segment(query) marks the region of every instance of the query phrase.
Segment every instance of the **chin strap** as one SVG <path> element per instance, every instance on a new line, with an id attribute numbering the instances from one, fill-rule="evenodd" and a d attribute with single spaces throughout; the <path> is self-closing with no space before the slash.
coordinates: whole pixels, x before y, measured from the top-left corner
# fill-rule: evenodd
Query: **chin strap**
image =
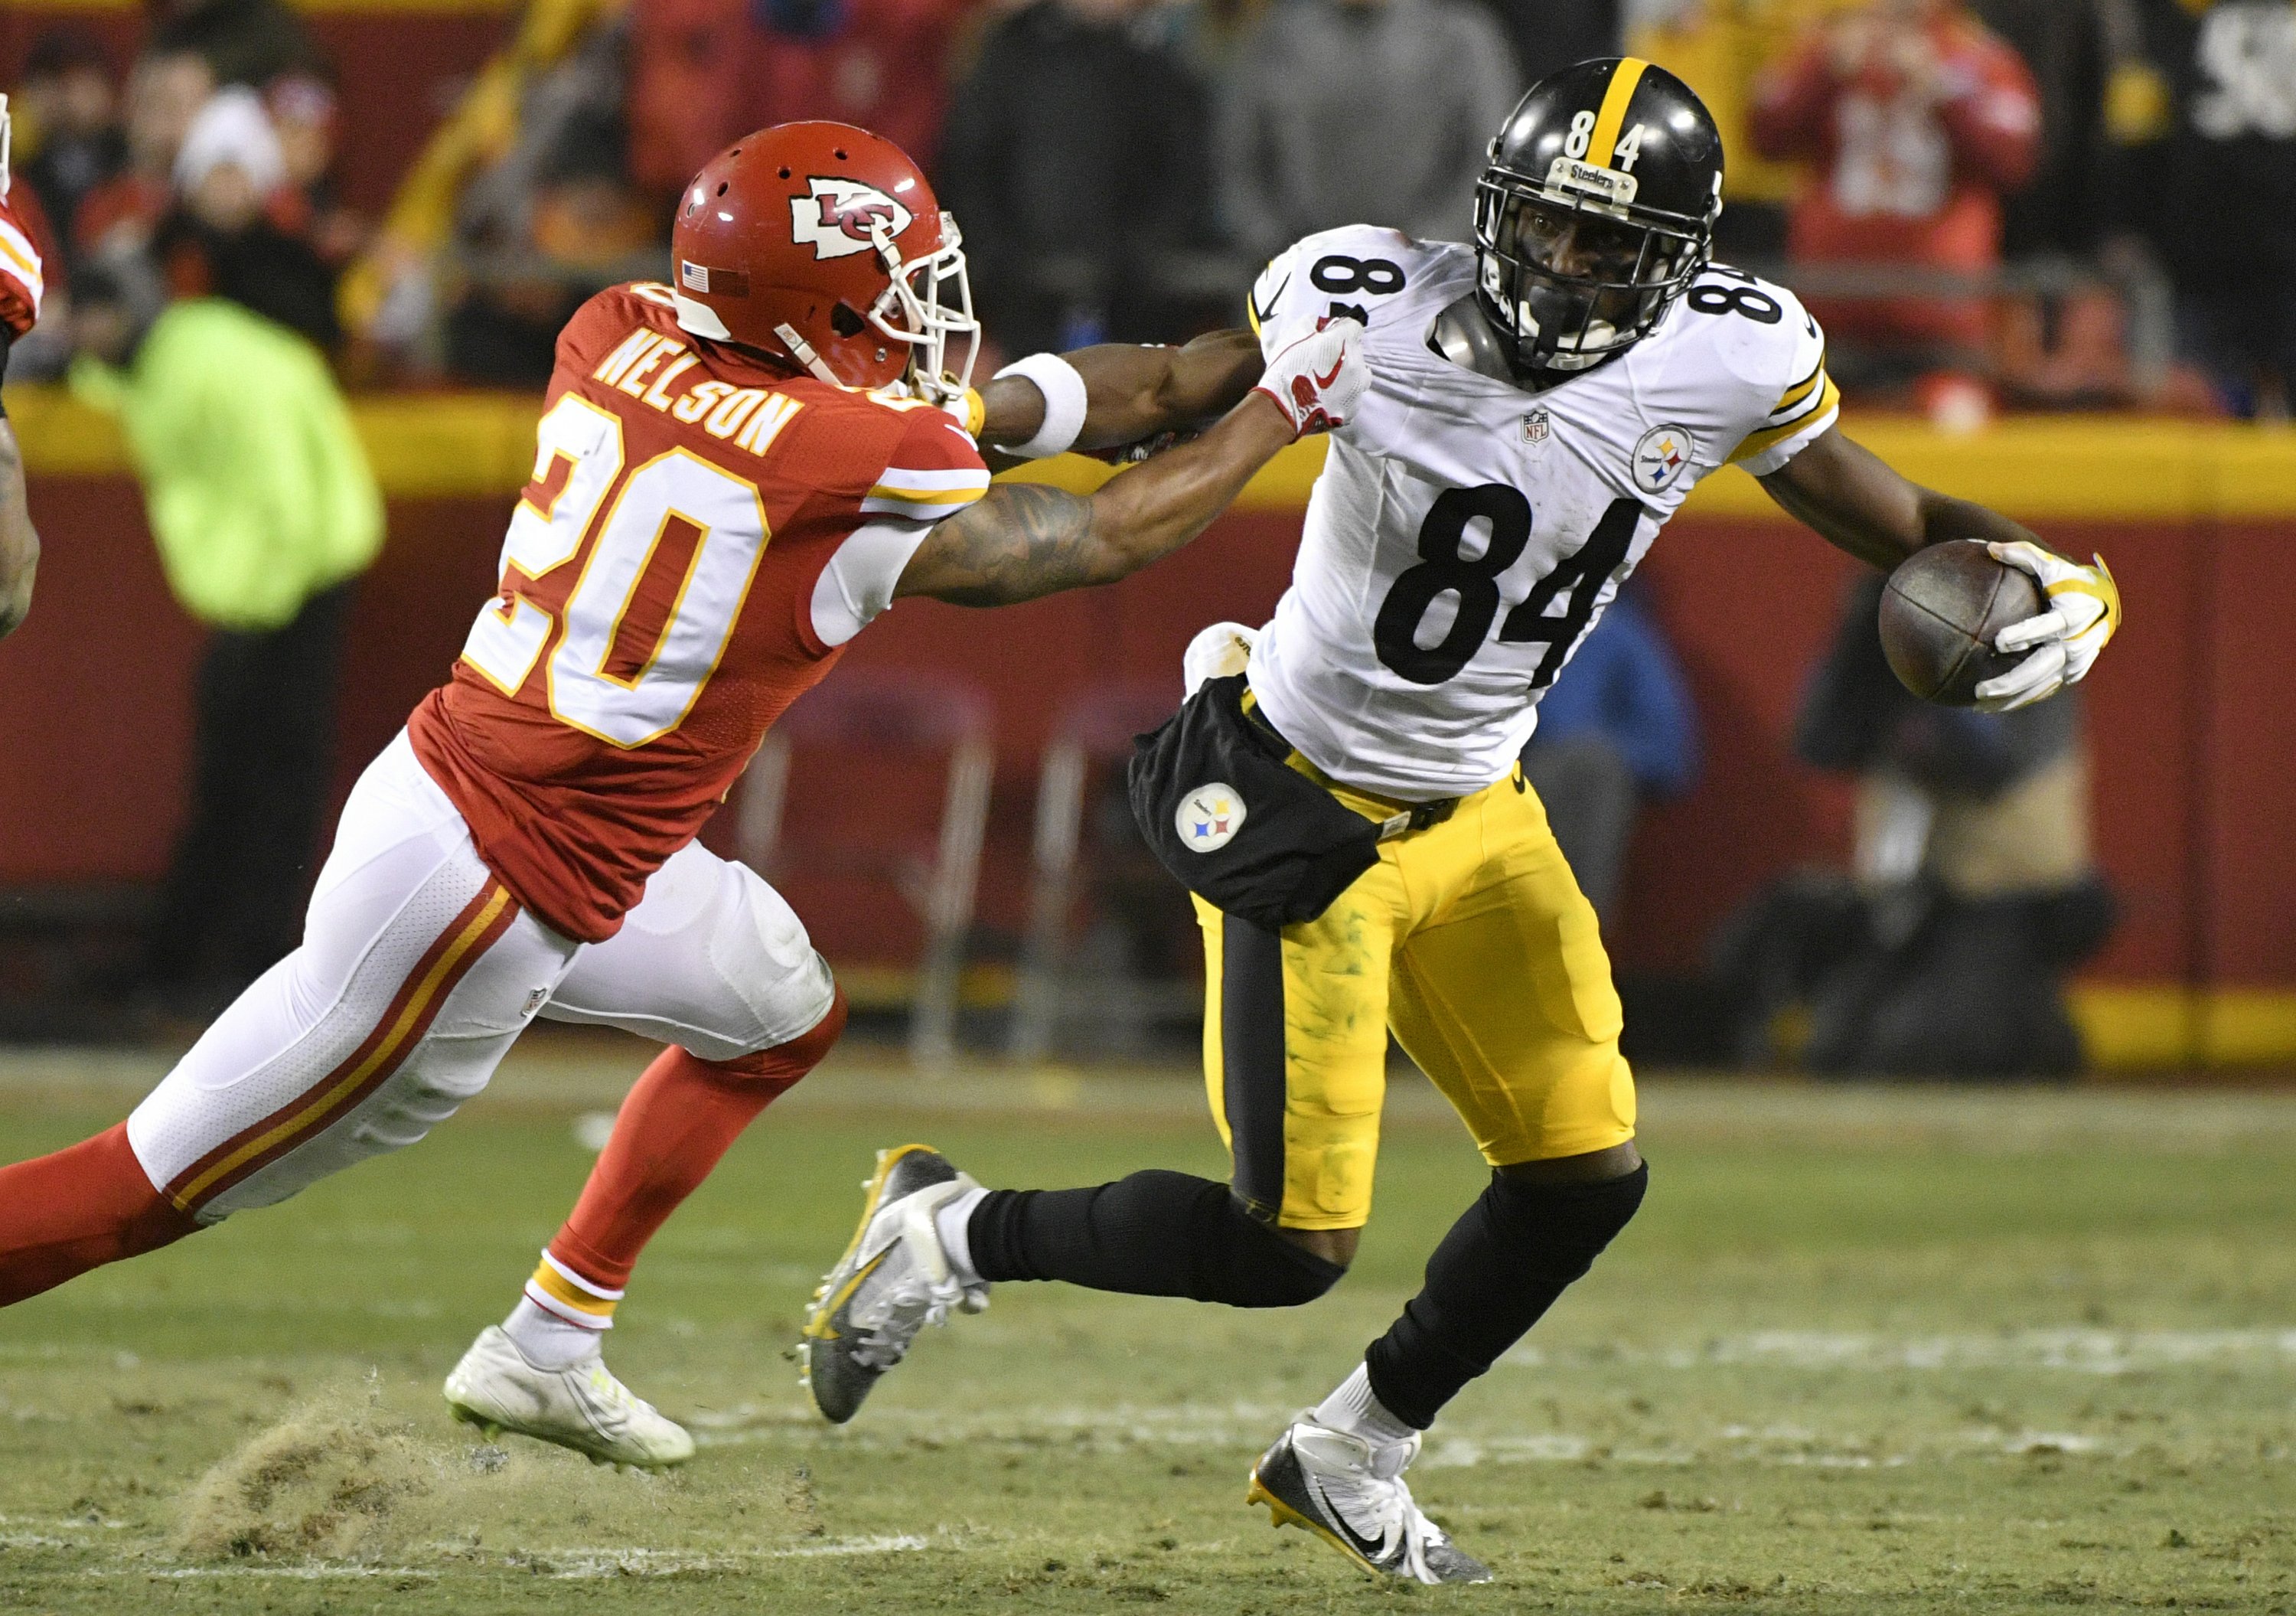
<path id="1" fill-rule="evenodd" d="M 775 334 L 785 344 L 791 354 L 816 378 L 833 386 L 843 387 L 843 383 L 826 365 L 807 340 L 792 325 L 783 322 L 775 327 Z"/>

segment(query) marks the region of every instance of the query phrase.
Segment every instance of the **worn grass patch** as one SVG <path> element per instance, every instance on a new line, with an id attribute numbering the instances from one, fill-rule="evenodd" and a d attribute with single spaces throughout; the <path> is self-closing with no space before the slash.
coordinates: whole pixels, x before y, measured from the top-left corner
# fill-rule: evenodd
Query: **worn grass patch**
<path id="1" fill-rule="evenodd" d="M 1490 1589 L 1377 1587 L 1241 1502 L 1244 1468 L 1289 1412 L 1327 1388 L 1414 1285 L 1420 1263 L 1480 1177 L 1457 1128 L 1414 1102 L 1390 1119 L 1376 1219 L 1351 1277 L 1315 1308 L 1267 1315 L 1006 1286 L 988 1315 L 933 1335 L 849 1429 L 815 1421 L 783 1355 L 810 1282 L 840 1247 L 874 1146 L 929 1136 L 988 1182 L 1061 1183 L 1155 1163 L 1219 1171 L 1218 1149 L 1186 1089 L 827 1082 L 775 1110 L 659 1241 L 634 1284 L 610 1356 L 638 1390 L 692 1424 L 702 1452 L 675 1476 L 622 1475 L 513 1438 L 487 1444 L 446 1419 L 438 1384 L 475 1330 L 502 1315 L 589 1164 L 571 1124 L 622 1060 L 609 1048 L 578 1095 L 530 1083 L 456 1120 L 421 1148 L 0 1315 L 0 1610 L 45 1612 L 1063 1612 L 1143 1606 L 1254 1615 L 1469 1603 L 1488 1611 L 1859 1612 L 2220 1610 L 2296 1615 L 2296 1100 L 2259 1095 L 1973 1095 L 1653 1086 L 1644 1098 L 1654 1183 L 1644 1216 L 1553 1317 L 1445 1415 L 1414 1475 L 1423 1501 L 1504 1579 Z M 118 1114 L 21 1092 L 0 1102 L 0 1158 L 53 1147 Z"/>

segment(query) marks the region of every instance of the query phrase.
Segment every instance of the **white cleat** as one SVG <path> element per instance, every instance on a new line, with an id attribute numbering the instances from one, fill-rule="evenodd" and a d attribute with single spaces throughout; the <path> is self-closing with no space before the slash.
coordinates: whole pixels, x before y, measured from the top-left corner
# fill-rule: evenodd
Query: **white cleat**
<path id="1" fill-rule="evenodd" d="M 979 1185 L 929 1146 L 912 1144 L 880 1153 L 877 1174 L 867 1183 L 861 1220 L 848 1251 L 817 1289 L 803 1333 L 805 1380 L 819 1411 L 840 1424 L 851 1419 L 879 1379 L 904 1358 L 915 1338 L 927 1326 L 946 1324 L 953 1309 L 978 1313 L 988 1306 L 987 1284 L 965 1285 L 956 1277 L 938 1231 L 936 1215 L 943 1204 Z"/>
<path id="2" fill-rule="evenodd" d="M 656 1469 L 676 1465 L 692 1457 L 695 1446 L 690 1433 L 630 1391 L 604 1365 L 601 1355 L 564 1369 L 545 1369 L 531 1364 L 501 1326 L 488 1326 L 480 1335 L 445 1382 L 444 1396 L 455 1419 L 479 1426 L 489 1438 L 504 1430 L 581 1452 L 595 1463 Z"/>
<path id="3" fill-rule="evenodd" d="M 1269 1505 L 1273 1526 L 1299 1525 L 1327 1541 L 1365 1571 L 1427 1584 L 1492 1581 L 1490 1570 L 1459 1549 L 1416 1505 L 1401 1473 L 1420 1453 L 1421 1437 L 1378 1446 L 1303 1417 L 1279 1437 L 1253 1468 L 1246 1502 Z"/>

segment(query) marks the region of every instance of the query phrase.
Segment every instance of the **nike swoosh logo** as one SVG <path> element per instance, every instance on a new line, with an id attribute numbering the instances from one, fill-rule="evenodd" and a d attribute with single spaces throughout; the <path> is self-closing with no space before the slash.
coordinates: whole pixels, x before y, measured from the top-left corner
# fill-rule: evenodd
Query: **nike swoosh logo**
<path id="1" fill-rule="evenodd" d="M 1320 1512 L 1352 1548 L 1370 1563 L 1383 1564 L 1382 1557 L 1388 1552 L 1383 1540 L 1366 1538 L 1357 1532 L 1332 1501 L 1324 1489 L 1311 1476 L 1308 1478 L 1308 1485 Z"/>
<path id="2" fill-rule="evenodd" d="M 1335 364 L 1331 372 L 1323 377 L 1314 379 L 1318 390 L 1326 389 L 1332 383 L 1340 373 L 1344 363 L 1344 360 Z"/>
<path id="3" fill-rule="evenodd" d="M 1291 276 L 1288 273 L 1283 281 L 1279 284 L 1264 307 L 1253 302 L 1255 318 L 1264 323 L 1273 313 L 1283 291 L 1288 286 Z"/>

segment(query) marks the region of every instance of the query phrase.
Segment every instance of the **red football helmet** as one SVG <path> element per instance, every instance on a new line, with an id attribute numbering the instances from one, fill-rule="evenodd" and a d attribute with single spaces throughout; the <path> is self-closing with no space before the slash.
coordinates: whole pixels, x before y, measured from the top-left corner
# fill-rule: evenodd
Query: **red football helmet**
<path id="1" fill-rule="evenodd" d="M 741 344 L 789 358 L 824 381 L 852 388 L 879 388 L 907 377 L 913 389 L 937 402 L 961 396 L 969 381 L 978 336 L 958 229 L 939 205 L 922 172 L 897 145 L 865 129 L 829 121 L 778 125 L 747 135 L 706 164 L 688 186 L 673 226 L 674 284 L 679 324 L 695 335 Z M 962 368 L 951 373 L 947 349 L 951 337 L 967 338 Z"/>

